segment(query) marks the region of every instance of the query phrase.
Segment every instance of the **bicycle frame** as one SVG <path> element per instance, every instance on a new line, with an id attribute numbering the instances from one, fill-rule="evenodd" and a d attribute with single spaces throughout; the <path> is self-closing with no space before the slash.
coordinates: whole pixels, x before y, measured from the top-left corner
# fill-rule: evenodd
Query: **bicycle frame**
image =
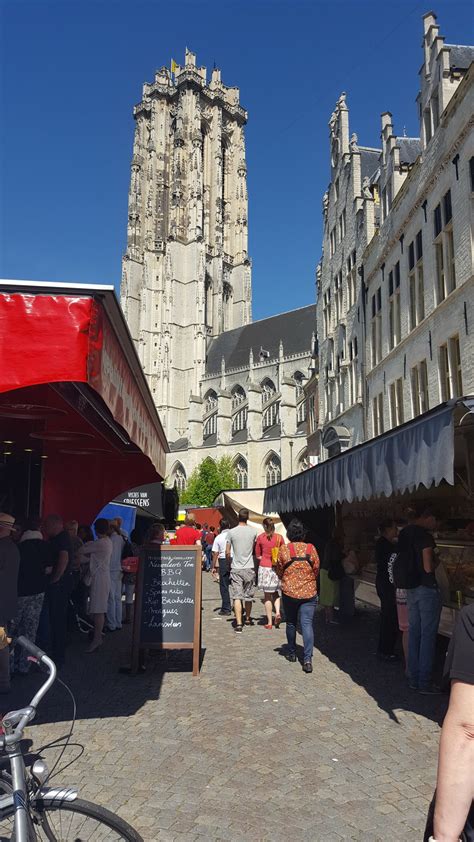
<path id="1" fill-rule="evenodd" d="M 8 755 L 10 763 L 13 791 L 12 795 L 0 799 L 0 817 L 2 812 L 10 813 L 12 806 L 14 810 L 15 842 L 29 842 L 31 824 L 29 808 L 30 796 L 28 789 L 28 780 L 21 745 L 25 727 L 35 716 L 37 707 L 56 679 L 56 667 L 53 661 L 37 647 L 25 638 L 21 637 L 16 641 L 22 646 L 38 661 L 44 664 L 48 670 L 48 676 L 27 707 L 7 714 L 3 717 L 4 737 L 0 737 L 0 745 Z M 48 803 L 67 800 L 72 802 L 77 796 L 77 791 L 71 788 L 43 788 L 39 782 L 38 790 L 32 798 L 33 808 L 35 800 L 41 800 Z"/>

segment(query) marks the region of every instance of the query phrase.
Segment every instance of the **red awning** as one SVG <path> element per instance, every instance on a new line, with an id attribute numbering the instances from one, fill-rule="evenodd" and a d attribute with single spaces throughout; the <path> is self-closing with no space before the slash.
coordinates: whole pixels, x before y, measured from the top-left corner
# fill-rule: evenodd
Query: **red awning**
<path id="1" fill-rule="evenodd" d="M 24 453 L 37 451 L 37 443 L 41 442 L 44 469 L 43 508 L 58 510 L 58 505 L 64 498 L 64 487 L 79 486 L 80 494 L 73 492 L 67 515 L 73 517 L 81 493 L 104 504 L 129 487 L 164 478 L 167 442 L 134 346 L 113 290 L 109 288 L 54 287 L 33 282 L 0 282 L 0 431 L 5 439 L 13 439 L 17 444 L 10 456 L 18 455 L 18 446 Z M 90 517 L 98 510 L 93 502 Z M 63 476 L 70 469 L 73 475 Z"/>

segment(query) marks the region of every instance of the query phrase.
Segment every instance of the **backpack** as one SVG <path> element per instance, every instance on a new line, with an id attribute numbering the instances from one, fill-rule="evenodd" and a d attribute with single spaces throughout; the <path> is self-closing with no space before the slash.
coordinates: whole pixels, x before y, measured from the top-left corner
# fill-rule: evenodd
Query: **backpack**
<path id="1" fill-rule="evenodd" d="M 292 553 L 294 550 L 293 544 L 290 544 L 288 548 L 291 554 L 290 561 L 285 564 L 284 571 L 286 572 L 293 563 L 299 561 L 306 561 L 310 566 L 312 571 L 314 572 L 314 570 L 310 554 L 307 554 L 303 556 L 293 556 Z"/>
<path id="2" fill-rule="evenodd" d="M 418 562 L 417 554 L 415 546 L 411 545 L 405 548 L 399 549 L 391 567 L 391 572 L 394 586 L 399 589 L 412 589 L 421 584 L 421 573 Z"/>

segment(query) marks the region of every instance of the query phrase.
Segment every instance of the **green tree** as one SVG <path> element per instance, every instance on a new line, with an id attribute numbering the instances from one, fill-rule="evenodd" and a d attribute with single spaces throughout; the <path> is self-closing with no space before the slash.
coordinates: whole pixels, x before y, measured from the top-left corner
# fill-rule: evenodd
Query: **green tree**
<path id="1" fill-rule="evenodd" d="M 186 505 L 211 506 L 218 493 L 224 489 L 232 489 L 236 487 L 236 476 L 231 457 L 224 456 L 216 461 L 208 457 L 201 462 L 190 475 L 185 491 L 180 495 L 180 503 Z"/>

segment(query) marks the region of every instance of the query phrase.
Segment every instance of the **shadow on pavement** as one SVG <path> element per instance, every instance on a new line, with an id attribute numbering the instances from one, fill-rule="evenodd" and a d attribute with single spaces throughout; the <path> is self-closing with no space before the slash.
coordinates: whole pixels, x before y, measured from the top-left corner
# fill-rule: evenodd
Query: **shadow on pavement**
<path id="1" fill-rule="evenodd" d="M 77 703 L 77 719 L 97 719 L 115 717 L 127 717 L 133 715 L 146 703 L 159 698 L 165 672 L 192 672 L 192 650 L 149 652 L 146 664 L 146 671 L 133 676 L 119 671 L 131 663 L 131 627 L 124 626 L 122 630 L 105 636 L 103 644 L 99 651 L 90 655 L 85 653 L 88 643 L 87 637 L 75 632 L 67 649 L 66 664 L 59 672 L 58 677 L 70 687 Z M 73 710 L 72 701 L 66 689 L 57 681 L 40 705 L 35 723 L 67 722 L 72 718 Z M 13 676 L 11 693 L 0 696 L 0 716 L 6 712 L 27 705 L 44 679 L 38 669 L 33 667 L 28 676 Z M 201 664 L 205 654 L 201 652 Z"/>
<path id="2" fill-rule="evenodd" d="M 435 696 L 423 696 L 409 689 L 404 673 L 403 660 L 395 663 L 386 663 L 377 659 L 376 654 L 378 635 L 378 612 L 375 608 L 356 602 L 356 615 L 346 622 L 334 625 L 326 625 L 322 610 L 317 611 L 315 622 L 315 648 L 319 651 L 340 669 L 348 674 L 355 683 L 363 687 L 376 702 L 379 708 L 385 711 L 392 720 L 398 723 L 397 711 L 407 710 L 441 724 L 447 708 L 448 698 L 446 694 Z M 435 681 L 440 682 L 448 640 L 438 636 L 438 641 L 435 672 Z"/>

